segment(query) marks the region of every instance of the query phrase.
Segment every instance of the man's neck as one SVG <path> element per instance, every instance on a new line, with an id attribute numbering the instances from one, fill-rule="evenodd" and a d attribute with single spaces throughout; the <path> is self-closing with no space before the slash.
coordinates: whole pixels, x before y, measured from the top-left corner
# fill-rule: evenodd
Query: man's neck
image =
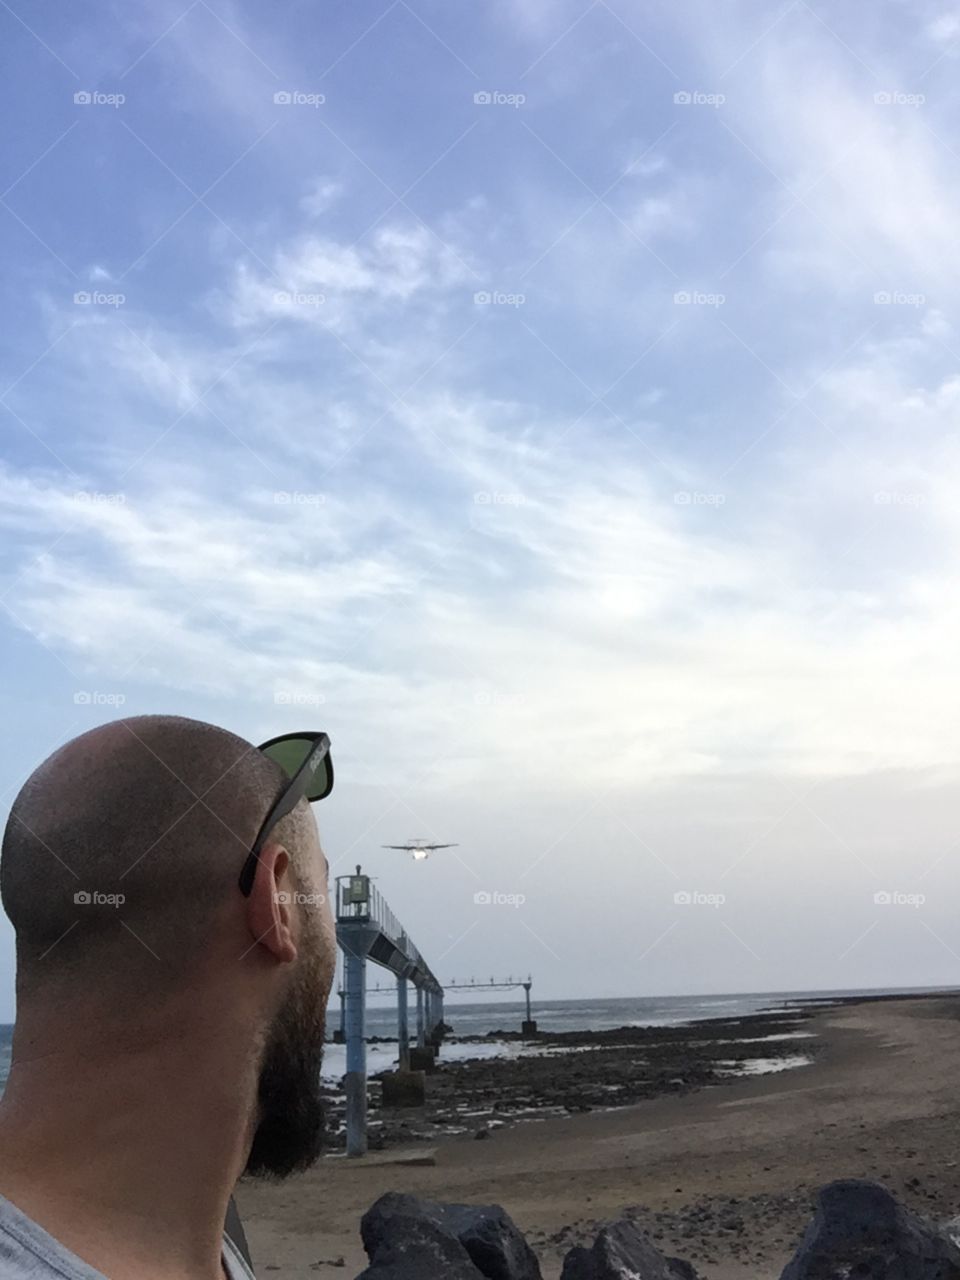
<path id="1" fill-rule="evenodd" d="M 70 1250 L 113 1280 L 140 1280 L 146 1275 L 165 1280 L 221 1280 L 220 1243 L 226 1205 L 249 1149 L 256 1084 L 254 1065 L 240 1066 L 241 1055 L 231 1058 L 222 1039 L 201 1044 L 192 1036 L 130 1044 L 100 1043 L 44 1051 L 39 1041 L 17 1053 L 0 1109 L 0 1192 Z"/>

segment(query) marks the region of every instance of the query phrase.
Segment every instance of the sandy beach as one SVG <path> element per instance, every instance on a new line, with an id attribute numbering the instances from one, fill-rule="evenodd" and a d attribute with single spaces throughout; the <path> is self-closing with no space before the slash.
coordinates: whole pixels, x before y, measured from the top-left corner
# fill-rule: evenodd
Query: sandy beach
<path id="1" fill-rule="evenodd" d="M 823 1183 L 842 1176 L 878 1179 L 915 1210 L 939 1219 L 960 1213 L 960 1169 L 957 1086 L 960 1075 L 960 995 L 859 1002 L 812 1013 L 803 1025 L 817 1035 L 812 1063 L 779 1074 L 733 1079 L 608 1110 L 530 1120 L 494 1131 L 485 1142 L 465 1133 L 373 1153 L 358 1161 L 331 1153 L 311 1172 L 281 1185 L 246 1183 L 237 1192 L 257 1271 L 284 1280 L 358 1274 L 366 1264 L 358 1233 L 360 1215 L 383 1191 L 400 1190 L 446 1200 L 503 1204 L 538 1252 L 545 1280 L 556 1280 L 564 1252 L 575 1243 L 587 1243 L 602 1222 L 628 1214 L 649 1231 L 660 1248 L 693 1261 L 703 1275 L 724 1280 L 779 1275 L 810 1216 L 812 1194 Z M 436 1157 L 432 1166 L 401 1163 L 429 1151 Z"/>

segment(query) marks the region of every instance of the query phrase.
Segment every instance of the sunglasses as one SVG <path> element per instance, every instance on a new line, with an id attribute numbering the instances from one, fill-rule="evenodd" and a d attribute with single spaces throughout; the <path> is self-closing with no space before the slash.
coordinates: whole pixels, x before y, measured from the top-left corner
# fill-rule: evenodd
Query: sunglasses
<path id="1" fill-rule="evenodd" d="M 280 820 L 290 812 L 303 797 L 312 802 L 323 799 L 331 792 L 334 779 L 329 736 L 325 733 L 292 733 L 279 736 L 262 744 L 258 750 L 281 767 L 289 780 L 269 811 L 259 831 L 239 877 L 239 887 L 244 896 L 249 896 L 253 886 L 260 853 L 269 835 Z"/>

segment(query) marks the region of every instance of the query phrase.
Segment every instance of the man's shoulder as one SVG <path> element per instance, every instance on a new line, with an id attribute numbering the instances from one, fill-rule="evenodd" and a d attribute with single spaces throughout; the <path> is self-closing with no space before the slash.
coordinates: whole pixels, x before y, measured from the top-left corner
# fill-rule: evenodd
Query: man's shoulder
<path id="1" fill-rule="evenodd" d="M 4 1280 L 106 1280 L 103 1273 L 88 1264 L 61 1244 L 58 1240 L 0 1194 L 0 1277 Z M 224 1234 L 222 1246 L 222 1261 L 228 1280 L 257 1280 L 231 1238 Z"/>
<path id="2" fill-rule="evenodd" d="M 246 1260 L 229 1235 L 224 1234 L 222 1252 L 224 1267 L 229 1280 L 256 1280 L 254 1274 Z"/>
<path id="3" fill-rule="evenodd" d="M 65 1248 L 52 1236 L 7 1199 L 0 1195 L 0 1275 L 6 1280 L 105 1280 L 103 1275 Z"/>

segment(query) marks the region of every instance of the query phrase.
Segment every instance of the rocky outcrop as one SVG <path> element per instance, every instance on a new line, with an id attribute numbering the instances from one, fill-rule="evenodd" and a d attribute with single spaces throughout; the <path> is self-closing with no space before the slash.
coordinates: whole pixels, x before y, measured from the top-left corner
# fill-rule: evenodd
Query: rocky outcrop
<path id="1" fill-rule="evenodd" d="M 817 1212 L 793 1259 L 783 1271 L 781 1280 L 846 1280 L 853 1275 L 859 1280 L 960 1280 L 960 1251 L 948 1231 L 940 1228 L 901 1206 L 883 1186 L 863 1180 L 844 1180 L 829 1184 L 819 1192 Z"/>
<path id="2" fill-rule="evenodd" d="M 387 1254 L 402 1253 L 407 1241 L 414 1238 L 433 1241 L 442 1235 L 452 1247 L 447 1252 L 447 1266 L 459 1259 L 461 1251 L 473 1268 L 474 1278 L 484 1277 L 488 1280 L 542 1280 L 535 1254 L 507 1213 L 498 1205 L 465 1205 L 434 1202 L 411 1195 L 387 1192 L 368 1210 L 361 1222 L 361 1237 L 372 1266 L 363 1274 L 366 1280 L 384 1280 L 405 1274 L 401 1272 L 378 1272 L 373 1269 Z M 419 1274 L 447 1280 L 448 1272 L 435 1267 L 433 1271 L 424 1270 Z M 459 1280 L 460 1272 L 449 1271 L 450 1280 Z"/>

